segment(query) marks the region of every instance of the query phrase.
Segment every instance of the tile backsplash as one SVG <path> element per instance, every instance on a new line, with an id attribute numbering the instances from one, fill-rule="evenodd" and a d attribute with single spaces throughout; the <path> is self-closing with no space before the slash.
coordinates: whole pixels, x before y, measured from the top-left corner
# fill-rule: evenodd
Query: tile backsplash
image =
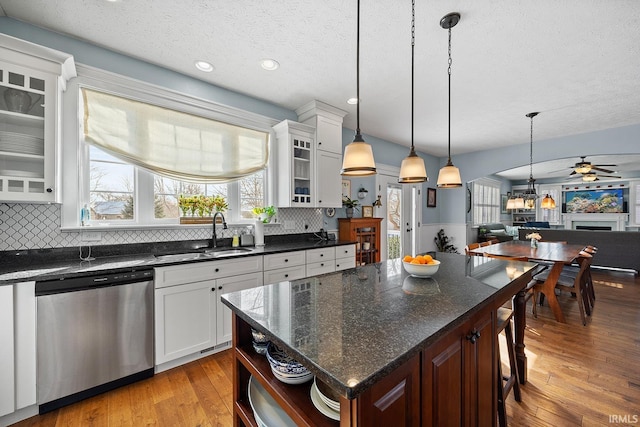
<path id="1" fill-rule="evenodd" d="M 82 242 L 80 231 L 60 231 L 61 213 L 60 205 L 46 204 L 22 204 L 0 203 L 0 251 L 53 248 L 106 245 L 132 243 L 143 243 L 167 241 L 198 240 L 211 238 L 211 225 L 203 226 L 185 226 L 166 228 L 117 230 L 111 231 L 100 230 L 101 238 L 100 242 Z M 265 235 L 273 235 L 317 232 L 323 225 L 322 209 L 302 208 L 282 208 L 277 210 L 276 223 L 265 226 Z M 235 228 L 239 231 L 246 229 L 246 225 L 230 225 L 226 231 L 218 227 L 218 237 L 231 237 Z M 284 229 L 285 221 L 290 228 Z"/>

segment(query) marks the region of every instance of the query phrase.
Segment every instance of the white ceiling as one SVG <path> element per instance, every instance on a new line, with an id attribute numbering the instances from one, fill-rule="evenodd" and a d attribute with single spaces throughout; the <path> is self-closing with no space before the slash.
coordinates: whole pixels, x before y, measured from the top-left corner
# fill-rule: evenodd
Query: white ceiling
<path id="1" fill-rule="evenodd" d="M 419 150 L 439 157 L 447 154 L 447 31 L 438 26 L 442 16 L 455 10 L 463 16 L 452 32 L 452 155 L 529 142 L 529 111 L 541 111 L 534 123 L 534 139 L 539 140 L 640 123 L 640 3 L 636 0 L 498 0 L 470 1 L 418 0 L 416 6 L 415 144 Z M 348 111 L 344 126 L 355 129 L 355 107 L 345 103 L 356 91 L 356 1 L 334 0 L 181 0 L 0 0 L 1 14 L 126 54 L 293 110 L 314 98 Z M 411 95 L 411 1 L 361 0 L 361 132 L 406 146 L 410 145 Z M 282 66 L 275 72 L 261 70 L 259 59 L 275 58 Z M 199 59 L 210 61 L 216 69 L 207 75 L 192 66 Z M 574 159 L 564 162 L 568 166 L 580 159 Z"/>

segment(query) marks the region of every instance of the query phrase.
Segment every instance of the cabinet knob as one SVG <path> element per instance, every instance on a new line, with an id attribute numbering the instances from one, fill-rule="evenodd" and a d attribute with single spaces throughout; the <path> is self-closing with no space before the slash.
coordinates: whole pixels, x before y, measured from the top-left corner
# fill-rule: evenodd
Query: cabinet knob
<path id="1" fill-rule="evenodd" d="M 216 273 L 219 272 L 219 268 L 215 268 L 215 270 L 214 270 Z"/>
<path id="2" fill-rule="evenodd" d="M 215 287 L 212 287 L 211 290 L 213 292 L 216 290 Z"/>
<path id="3" fill-rule="evenodd" d="M 317 201 L 320 203 L 322 203 L 322 200 Z"/>
<path id="4" fill-rule="evenodd" d="M 218 290 L 222 290 L 222 286 L 218 286 Z"/>
<path id="5" fill-rule="evenodd" d="M 475 330 L 474 330 L 466 336 L 467 341 L 468 340 L 473 344 L 475 344 L 480 337 L 481 336 L 479 331 Z"/>
<path id="6" fill-rule="evenodd" d="M 53 189 L 51 188 L 47 188 L 46 191 L 48 193 L 52 193 L 53 191 Z"/>
<path id="7" fill-rule="evenodd" d="M 321 263 L 320 266 L 323 267 L 324 265 L 324 263 Z"/>
<path id="8" fill-rule="evenodd" d="M 285 278 L 289 278 L 287 277 L 290 275 L 286 274 L 284 276 Z"/>
<path id="9" fill-rule="evenodd" d="M 285 263 L 288 262 L 288 259 L 285 259 L 284 261 Z"/>
<path id="10" fill-rule="evenodd" d="M 323 257 L 324 255 L 325 254 L 320 254 L 320 257 Z"/>

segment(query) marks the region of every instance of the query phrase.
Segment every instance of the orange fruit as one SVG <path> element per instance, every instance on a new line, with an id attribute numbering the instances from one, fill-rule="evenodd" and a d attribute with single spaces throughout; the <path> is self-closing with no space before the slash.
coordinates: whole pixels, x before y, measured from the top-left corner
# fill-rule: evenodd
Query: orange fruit
<path id="1" fill-rule="evenodd" d="M 426 263 L 432 265 L 435 264 L 436 264 L 436 263 L 432 258 L 431 260 Z"/>
<path id="2" fill-rule="evenodd" d="M 410 264 L 422 264 L 422 262 L 418 259 L 412 259 L 414 260 L 410 261 Z"/>
<path id="3" fill-rule="evenodd" d="M 428 255 L 424 255 L 423 258 L 429 263 L 434 260 L 433 259 L 432 256 L 431 256 L 427 254 Z"/>
<path id="4" fill-rule="evenodd" d="M 406 255 L 403 259 L 404 262 L 411 262 L 413 259 L 414 258 L 410 255 Z"/>

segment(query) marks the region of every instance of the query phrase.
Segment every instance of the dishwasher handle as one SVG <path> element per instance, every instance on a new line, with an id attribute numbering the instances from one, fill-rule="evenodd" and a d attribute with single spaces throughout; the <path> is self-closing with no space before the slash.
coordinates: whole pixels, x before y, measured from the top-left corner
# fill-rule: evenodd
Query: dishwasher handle
<path id="1" fill-rule="evenodd" d="M 116 286 L 138 282 L 145 282 L 154 279 L 154 270 L 142 270 L 140 271 L 131 271 L 118 273 L 98 274 L 94 273 L 91 275 L 78 277 L 64 278 L 56 280 L 44 281 L 37 281 L 35 285 L 35 297 L 67 292 L 73 292 L 101 287 Z"/>

